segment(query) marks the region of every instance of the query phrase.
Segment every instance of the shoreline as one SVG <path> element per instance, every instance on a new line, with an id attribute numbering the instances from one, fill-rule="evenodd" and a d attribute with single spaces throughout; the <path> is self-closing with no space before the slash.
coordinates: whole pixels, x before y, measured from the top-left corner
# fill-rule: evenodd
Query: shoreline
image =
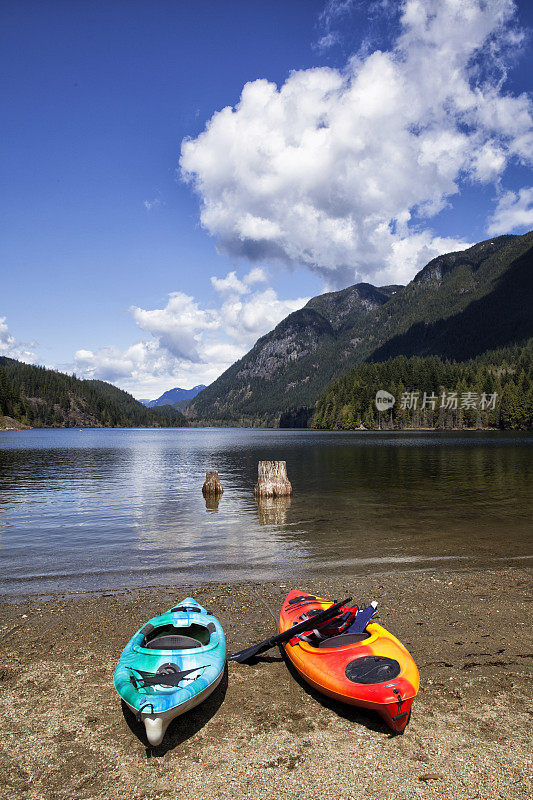
<path id="1" fill-rule="evenodd" d="M 24 425 L 13 419 L 9 427 L 0 426 L 0 432 L 18 432 L 34 430 L 53 431 L 66 430 L 70 431 L 101 430 L 188 430 L 196 429 L 227 430 L 263 430 L 286 431 L 302 431 L 320 433 L 401 433 L 424 432 L 432 433 L 453 432 L 496 432 L 507 433 L 511 432 L 522 433 L 531 432 L 533 428 L 468 427 L 447 427 L 443 428 L 435 427 L 375 428 L 316 428 L 259 426 L 229 425 L 201 425 L 189 424 L 181 426 L 134 426 L 130 427 L 116 426 L 33 426 Z"/>
<path id="2" fill-rule="evenodd" d="M 17 592 L 9 591 L 4 587 L 0 592 L 0 604 L 22 604 L 32 602 L 48 603 L 57 600 L 74 600 L 86 597 L 127 597 L 133 593 L 162 591 L 168 593 L 171 589 L 179 594 L 180 592 L 224 590 L 227 586 L 238 586 L 244 589 L 258 585 L 268 585 L 273 582 L 271 576 L 263 576 L 256 578 L 245 579 L 237 576 L 230 581 L 221 579 L 211 579 L 204 582 L 192 579 L 188 581 L 139 584 L 134 582 L 117 586 L 98 586 L 91 588 L 58 589 L 54 592 L 46 589 L 33 591 L 25 590 Z M 386 568 L 382 565 L 371 573 L 374 579 L 384 583 L 388 581 L 406 581 L 419 575 L 443 572 L 447 574 L 478 574 L 488 572 L 532 570 L 533 576 L 533 553 L 499 560 L 484 562 L 478 558 L 450 556 L 442 556 L 435 559 L 428 559 L 416 565 L 390 562 Z M 279 581 L 287 585 L 320 582 L 330 585 L 339 580 L 341 574 L 339 568 L 331 567 L 329 571 L 319 570 L 316 565 L 308 565 L 304 579 L 302 570 L 283 573 L 279 576 Z M 357 585 L 360 580 L 365 580 L 372 566 L 367 565 L 351 573 L 352 584 Z M 26 582 L 25 578 L 20 578 L 15 585 Z M 29 587 L 34 581 L 27 580 Z"/>
<path id="3" fill-rule="evenodd" d="M 33 596 L 17 597 L 17 602 L 2 600 L 4 646 L 0 676 L 4 697 L 0 712 L 5 743 L 0 762 L 0 783 L 6 793 L 27 800 L 62 800 L 73 797 L 103 800 L 151 800 L 179 795 L 185 800 L 238 798 L 293 799 L 296 786 L 301 799 L 381 797 L 409 799 L 420 796 L 470 798 L 525 798 L 531 795 L 531 765 L 527 727 L 528 670 L 533 662 L 528 636 L 527 602 L 531 597 L 531 572 L 522 566 L 494 569 L 426 569 L 402 573 L 346 574 L 323 578 L 312 575 L 299 588 L 333 599 L 353 592 L 355 601 L 379 600 L 380 623 L 397 636 L 412 653 L 421 673 L 421 687 L 406 734 L 393 737 L 376 715 L 343 706 L 318 695 L 292 676 L 278 651 L 272 651 L 254 665 L 229 664 L 228 678 L 206 703 L 173 722 L 161 747 L 147 748 L 142 731 L 130 715 L 123 713 L 112 683 L 113 670 L 124 645 L 142 623 L 190 593 L 215 612 L 225 628 L 229 653 L 271 634 L 275 624 L 261 599 L 276 614 L 288 589 L 298 585 L 288 577 L 277 582 L 144 587 L 57 595 L 48 600 Z"/>
<path id="4" fill-rule="evenodd" d="M 273 581 L 267 577 L 245 580 L 239 578 L 231 581 L 214 579 L 203 582 L 193 580 L 175 583 L 134 584 L 128 585 L 72 589 L 11 592 L 7 591 L 0 591 L 0 607 L 4 604 L 22 604 L 32 602 L 46 603 L 59 600 L 74 600 L 86 597 L 95 598 L 110 596 L 119 597 L 127 597 L 133 593 L 154 592 L 162 591 L 167 593 L 171 590 L 177 592 L 200 591 L 204 592 L 224 590 L 229 586 L 239 586 L 243 590 L 260 585 L 270 585 Z M 467 557 L 459 563 L 454 557 L 442 557 L 432 562 L 428 561 L 418 566 L 396 565 L 391 564 L 387 569 L 381 568 L 372 572 L 373 579 L 383 582 L 405 580 L 421 575 L 434 573 L 459 574 L 475 574 L 496 571 L 532 571 L 532 590 L 533 588 L 533 554 L 509 558 L 497 565 L 493 562 L 484 564 L 477 560 L 473 563 Z M 296 571 L 279 576 L 279 581 L 286 585 L 321 582 L 330 585 L 339 580 L 339 570 L 332 568 L 331 572 L 318 571 L 316 566 L 310 565 L 306 571 L 307 579 Z M 366 578 L 368 571 L 368 566 L 364 571 L 352 573 L 351 580 L 353 585 Z"/>

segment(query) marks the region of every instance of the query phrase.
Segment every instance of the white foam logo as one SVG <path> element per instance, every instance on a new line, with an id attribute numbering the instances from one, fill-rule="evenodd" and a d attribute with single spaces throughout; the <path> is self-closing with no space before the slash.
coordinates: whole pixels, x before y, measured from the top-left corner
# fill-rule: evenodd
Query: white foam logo
<path id="1" fill-rule="evenodd" d="M 393 407 L 395 403 L 395 397 L 387 391 L 383 390 L 378 390 L 375 397 L 375 404 L 378 411 L 385 411 Z"/>

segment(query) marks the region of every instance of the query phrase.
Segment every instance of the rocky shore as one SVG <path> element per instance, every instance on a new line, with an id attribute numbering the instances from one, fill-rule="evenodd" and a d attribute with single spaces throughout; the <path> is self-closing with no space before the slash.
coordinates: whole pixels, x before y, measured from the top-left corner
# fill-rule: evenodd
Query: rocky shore
<path id="1" fill-rule="evenodd" d="M 191 593 L 218 615 L 226 631 L 229 652 L 263 638 L 273 630 L 274 621 L 258 596 L 276 613 L 289 587 L 289 583 L 165 587 L 45 598 L 31 597 L 2 602 L 1 727 L 0 786 L 5 797 L 27 800 L 165 800 L 224 800 L 228 798 L 319 800 L 451 798 L 455 800 L 528 798 L 532 795 L 528 700 L 533 649 L 527 603 L 531 598 L 531 577 L 525 569 L 503 569 L 496 571 L 427 571 L 353 578 L 347 574 L 328 580 L 311 577 L 298 587 L 335 599 L 350 593 L 361 602 L 379 599 L 380 621 L 408 646 L 420 669 L 421 687 L 406 734 L 394 737 L 376 715 L 338 705 L 311 691 L 293 676 L 277 649 L 252 666 L 230 663 L 227 678 L 205 704 L 173 722 L 161 747 L 148 748 L 142 729 L 121 705 L 112 683 L 113 670 L 123 645 L 143 621 Z"/>

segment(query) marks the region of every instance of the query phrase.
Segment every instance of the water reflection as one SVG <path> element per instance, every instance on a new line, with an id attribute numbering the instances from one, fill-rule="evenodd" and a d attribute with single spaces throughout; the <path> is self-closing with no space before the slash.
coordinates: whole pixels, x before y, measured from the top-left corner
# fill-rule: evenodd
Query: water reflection
<path id="1" fill-rule="evenodd" d="M 216 495 L 205 495 L 205 503 L 206 511 L 214 512 L 218 511 L 219 506 L 222 496 Z"/>
<path id="2" fill-rule="evenodd" d="M 256 497 L 258 517 L 260 525 L 284 525 L 287 520 L 287 512 L 291 505 L 291 496 L 285 496 L 283 497 Z"/>
<path id="3" fill-rule="evenodd" d="M 398 565 L 432 563 L 435 559 L 474 560 L 481 565 L 531 554 L 531 435 L 482 433 L 461 434 L 321 433 L 303 431 L 201 430 L 170 430 L 31 431 L 0 434 L 0 547 L 5 591 L 87 588 L 207 580 L 270 579 L 315 568 L 363 570 Z M 252 494 L 259 459 L 286 460 L 294 496 L 256 502 Z M 225 491 L 221 499 L 203 498 L 201 490 L 206 471 L 216 465 Z"/>

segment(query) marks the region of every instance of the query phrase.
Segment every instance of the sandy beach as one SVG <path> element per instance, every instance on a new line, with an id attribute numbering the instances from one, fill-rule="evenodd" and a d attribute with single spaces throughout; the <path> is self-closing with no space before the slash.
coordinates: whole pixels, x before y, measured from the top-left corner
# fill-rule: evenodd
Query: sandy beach
<path id="1" fill-rule="evenodd" d="M 144 621 L 190 593 L 216 612 L 225 628 L 229 653 L 272 633 L 274 622 L 258 596 L 276 613 L 290 585 L 284 583 L 166 587 L 2 602 L 1 739 L 0 783 L 4 796 L 29 800 L 124 800 L 243 798 L 316 800 L 320 798 L 458 798 L 529 798 L 532 794 L 528 699 L 533 651 L 527 605 L 532 593 L 529 571 L 507 568 L 495 571 L 428 571 L 330 579 L 310 578 L 302 588 L 336 599 L 351 593 L 360 602 L 379 599 L 380 623 L 397 635 L 412 652 L 421 673 L 421 687 L 406 734 L 393 736 L 376 715 L 338 705 L 316 694 L 296 679 L 276 649 L 251 666 L 230 664 L 227 677 L 206 703 L 173 722 L 160 748 L 148 748 L 144 731 L 123 708 L 112 684 L 113 670 L 124 644 Z"/>

